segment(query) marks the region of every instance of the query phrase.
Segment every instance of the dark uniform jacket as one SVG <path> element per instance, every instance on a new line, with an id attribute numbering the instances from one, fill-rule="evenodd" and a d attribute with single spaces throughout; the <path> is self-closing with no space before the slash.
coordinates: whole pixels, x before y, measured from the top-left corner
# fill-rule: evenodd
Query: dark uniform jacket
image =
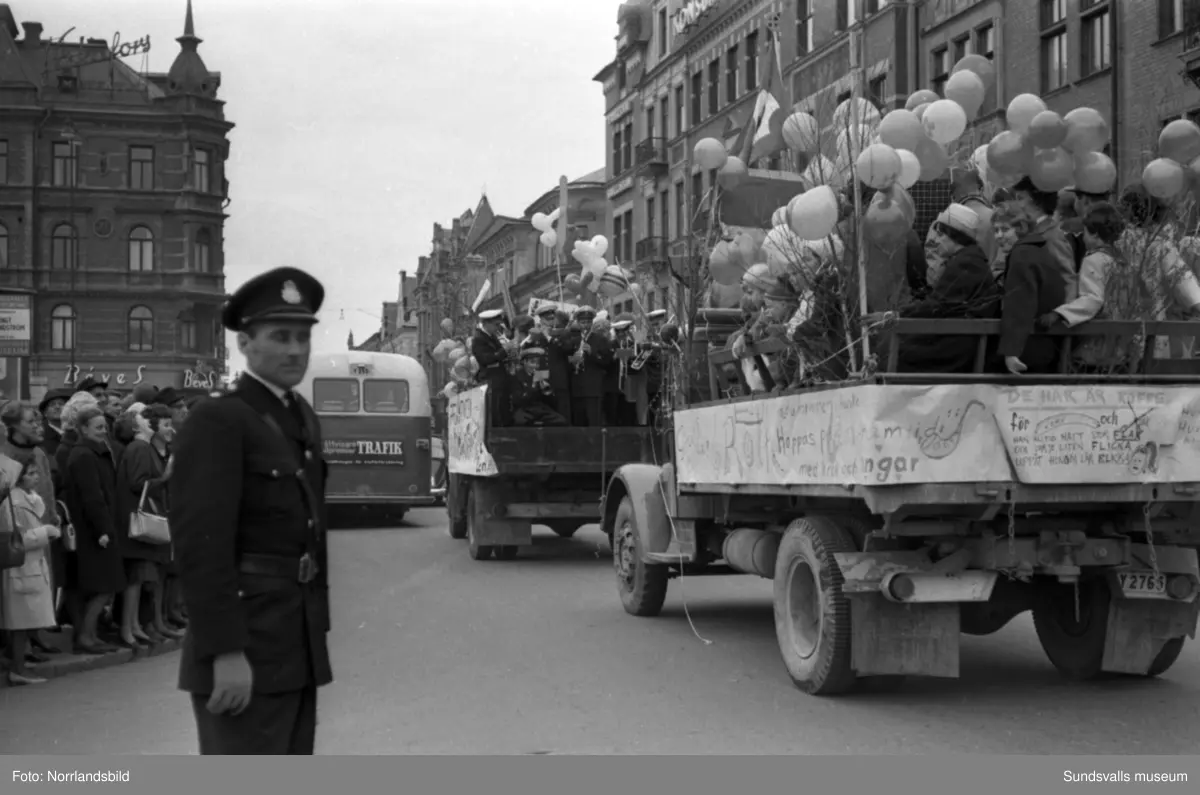
<path id="1" fill-rule="evenodd" d="M 298 400 L 303 423 L 264 385 L 250 375 L 240 379 L 236 392 L 198 403 L 174 441 L 175 469 L 170 482 L 170 525 L 190 624 L 181 655 L 179 686 L 183 690 L 202 695 L 212 692 L 212 659 L 221 654 L 243 651 L 252 667 L 255 693 L 282 693 L 333 681 L 326 637 L 330 627 L 324 491 L 326 472 L 316 414 L 303 398 Z M 299 576 L 299 559 L 308 551 L 319 566 L 314 580 L 302 585 Z M 264 572 L 270 562 L 278 565 L 278 572 Z"/>
<path id="2" fill-rule="evenodd" d="M 475 358 L 479 368 L 477 376 L 479 382 L 496 383 L 505 372 L 508 356 L 499 339 L 480 328 L 476 328 L 471 343 L 471 353 Z"/>
<path id="3" fill-rule="evenodd" d="M 541 424 L 547 422 L 562 422 L 566 419 L 558 413 L 555 395 L 552 387 L 547 393 L 534 380 L 533 375 L 522 370 L 513 377 L 512 406 L 515 413 L 519 412 L 530 424 Z"/>
<path id="4" fill-rule="evenodd" d="M 545 351 L 546 368 L 548 372 L 548 380 L 552 388 L 558 393 L 566 393 L 570 387 L 572 367 L 567 359 L 573 351 L 567 350 L 567 345 L 569 334 L 565 329 L 548 329 L 539 333 L 539 343 Z M 578 345 L 578 337 L 575 344 Z"/>
<path id="5" fill-rule="evenodd" d="M 596 332 L 590 332 L 586 339 L 591 351 L 584 355 L 582 368 L 578 372 L 571 364 L 571 394 L 573 398 L 602 398 L 605 393 L 605 384 L 606 376 L 613 361 L 612 345 L 607 336 Z M 581 332 L 575 330 L 565 338 L 569 355 L 576 353 L 580 346 Z"/>

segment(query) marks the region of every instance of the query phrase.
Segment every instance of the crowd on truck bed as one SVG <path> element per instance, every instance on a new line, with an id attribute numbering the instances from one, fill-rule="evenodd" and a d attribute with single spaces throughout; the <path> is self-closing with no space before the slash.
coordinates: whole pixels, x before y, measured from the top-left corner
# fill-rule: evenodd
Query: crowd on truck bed
<path id="1" fill-rule="evenodd" d="M 556 427 L 626 427 L 654 425 L 662 382 L 664 354 L 672 348 L 670 333 L 663 335 L 667 312 L 661 309 L 644 314 L 644 328 L 632 314 L 620 314 L 610 322 L 587 305 L 576 307 L 571 314 L 552 302 L 537 306 L 534 316 L 522 315 L 509 320 L 500 309 L 479 312 L 478 325 L 471 340 L 471 354 L 479 366 L 475 379 L 489 386 L 489 407 L 493 426 Z"/>
<path id="2" fill-rule="evenodd" d="M 1055 193 L 1039 190 L 1028 177 L 985 198 L 979 173 L 967 169 L 953 173 L 954 198 L 931 226 L 924 242 L 911 227 L 906 239 L 887 250 L 867 238 L 865 260 L 867 312 L 862 326 L 870 337 L 875 371 L 886 370 L 892 345 L 898 345 L 895 371 L 910 373 L 974 373 L 979 337 L 946 335 L 898 337 L 890 331 L 895 318 L 999 319 L 1001 334 L 988 338 L 984 371 L 1014 375 L 1059 372 L 1062 338 L 1043 333 L 1056 327 L 1075 327 L 1094 319 L 1135 320 L 1190 320 L 1200 318 L 1200 243 L 1195 225 L 1136 185 L 1118 198 L 1071 189 Z M 842 217 L 835 237 L 805 246 L 803 266 L 781 276 L 765 263 L 749 267 L 742 279 L 743 326 L 726 344 L 740 359 L 743 378 L 752 391 L 769 391 L 847 379 L 855 367 L 851 353 L 862 333 L 858 324 L 859 293 L 854 274 L 852 188 L 842 195 Z M 1096 336 L 1075 337 L 1068 360 L 1071 372 L 1123 372 L 1138 364 L 1143 339 L 1135 335 L 1125 340 Z M 1156 339 L 1155 358 L 1192 357 L 1191 340 Z M 772 338 L 786 340 L 785 352 L 746 357 L 746 344 Z M 738 390 L 737 370 L 727 369 L 725 386 Z M 865 188 L 861 207 L 869 207 L 873 195 Z"/>

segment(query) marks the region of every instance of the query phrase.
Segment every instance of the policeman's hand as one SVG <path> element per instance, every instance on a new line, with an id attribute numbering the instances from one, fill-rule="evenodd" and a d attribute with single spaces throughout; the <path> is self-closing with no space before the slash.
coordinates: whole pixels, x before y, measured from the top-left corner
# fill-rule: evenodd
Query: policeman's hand
<path id="1" fill-rule="evenodd" d="M 216 656 L 213 666 L 213 690 L 207 705 L 208 711 L 213 714 L 229 713 L 237 716 L 249 705 L 252 695 L 253 674 L 248 661 L 241 651 Z"/>
<path id="2" fill-rule="evenodd" d="M 1008 356 L 1004 358 L 1006 369 L 1013 374 L 1023 374 L 1028 368 L 1017 356 Z"/>

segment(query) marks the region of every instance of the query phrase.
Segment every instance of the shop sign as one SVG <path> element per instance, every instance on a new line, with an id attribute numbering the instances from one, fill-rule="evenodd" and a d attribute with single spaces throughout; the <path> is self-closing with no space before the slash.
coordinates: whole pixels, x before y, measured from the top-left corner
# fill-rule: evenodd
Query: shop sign
<path id="1" fill-rule="evenodd" d="M 682 35 L 718 4 L 720 0 L 690 0 L 672 16 L 675 35 Z"/>
<path id="2" fill-rule="evenodd" d="M 370 466 L 403 466 L 405 462 L 404 457 L 404 443 L 400 441 L 345 439 L 323 439 L 323 458 L 328 464 Z"/>
<path id="3" fill-rule="evenodd" d="M 85 372 L 80 365 L 71 365 L 66 368 L 62 384 L 69 386 L 76 384 L 83 378 L 91 376 L 102 382 L 119 386 L 135 386 L 143 382 L 146 365 L 139 365 L 133 375 L 134 380 L 130 380 L 130 374 L 126 372 L 117 372 L 113 373 L 105 372 L 96 373 L 94 366 L 89 367 Z"/>
<path id="4" fill-rule="evenodd" d="M 214 370 L 203 371 L 189 370 L 184 370 L 183 389 L 201 389 L 210 390 L 215 388 L 218 383 L 218 373 Z"/>
<path id="5" fill-rule="evenodd" d="M 0 356 L 26 356 L 30 354 L 31 304 L 31 295 L 0 295 Z"/>
<path id="6" fill-rule="evenodd" d="M 124 58 L 149 52 L 151 48 L 151 40 L 149 34 L 130 42 L 122 42 L 120 33 L 116 32 L 106 50 L 99 52 L 88 47 L 88 37 L 80 35 L 79 42 L 81 49 L 78 54 L 54 59 L 54 67 L 58 69 L 76 68 L 90 64 L 105 62 L 115 58 Z M 67 44 L 66 37 L 75 30 L 74 26 L 57 39 L 53 44 Z"/>

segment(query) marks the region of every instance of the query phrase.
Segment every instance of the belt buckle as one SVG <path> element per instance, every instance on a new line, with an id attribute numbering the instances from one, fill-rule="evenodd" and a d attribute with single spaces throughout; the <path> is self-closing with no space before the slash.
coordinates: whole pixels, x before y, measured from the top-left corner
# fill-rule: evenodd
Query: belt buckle
<path id="1" fill-rule="evenodd" d="M 315 561 L 309 553 L 305 553 L 299 560 L 298 575 L 298 581 L 302 584 L 307 584 L 311 582 L 315 579 L 317 572 L 317 566 Z"/>

